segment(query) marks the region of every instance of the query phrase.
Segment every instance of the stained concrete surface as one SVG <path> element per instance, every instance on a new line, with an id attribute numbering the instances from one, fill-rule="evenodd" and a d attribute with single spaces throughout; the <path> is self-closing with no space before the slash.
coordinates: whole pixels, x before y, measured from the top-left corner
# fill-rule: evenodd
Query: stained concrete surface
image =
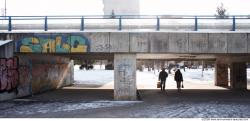
<path id="1" fill-rule="evenodd" d="M 184 89 L 180 94 L 174 89 L 167 89 L 165 93 L 158 90 L 139 90 L 140 96 L 142 100 L 138 101 L 125 101 L 117 102 L 113 100 L 113 90 L 105 90 L 101 89 L 97 90 L 93 89 L 59 89 L 61 90 L 52 91 L 26 98 L 3 102 L 0 103 L 2 107 L 0 111 L 0 117 L 9 117 L 36 118 L 40 117 L 55 118 L 62 118 L 66 117 L 77 118 L 144 118 L 219 118 L 249 118 L 250 104 L 249 106 L 250 98 L 250 91 L 236 91 L 224 90 Z M 102 106 L 91 108 L 81 107 L 83 104 L 92 103 L 92 105 L 99 105 L 102 101 Z M 94 101 L 101 101 L 97 103 Z M 69 108 L 67 110 L 63 108 Z M 114 105 L 110 104 L 117 103 Z"/>

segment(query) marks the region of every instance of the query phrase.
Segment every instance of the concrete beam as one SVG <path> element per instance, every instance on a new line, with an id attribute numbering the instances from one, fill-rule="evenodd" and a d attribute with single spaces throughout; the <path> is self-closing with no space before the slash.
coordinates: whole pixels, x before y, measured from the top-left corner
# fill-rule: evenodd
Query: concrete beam
<path id="1" fill-rule="evenodd" d="M 231 63 L 240 62 L 238 63 L 246 62 L 250 62 L 250 55 L 248 54 L 219 54 L 214 56 L 217 58 L 222 58 L 224 63 Z"/>
<path id="2" fill-rule="evenodd" d="M 228 53 L 247 53 L 247 34 L 245 33 L 229 33 L 231 34 L 227 34 L 228 48 Z"/>
<path id="3" fill-rule="evenodd" d="M 137 99 L 136 90 L 137 92 L 136 83 L 136 54 L 115 54 L 114 57 L 114 99 L 117 100 L 135 100 Z"/>
<path id="4" fill-rule="evenodd" d="M 110 52 L 129 52 L 129 33 L 110 33 L 110 43 L 111 49 L 110 47 Z"/>
<path id="5" fill-rule="evenodd" d="M 184 53 L 188 52 L 188 33 L 169 33 L 169 52 L 178 53 Z"/>
<path id="6" fill-rule="evenodd" d="M 189 33 L 189 53 L 204 53 L 208 52 L 208 34 L 206 33 L 198 33 L 200 34 L 194 33 Z"/>
<path id="7" fill-rule="evenodd" d="M 130 52 L 149 52 L 150 49 L 149 48 L 150 45 L 148 37 L 149 36 L 148 33 L 130 33 Z"/>
<path id="8" fill-rule="evenodd" d="M 227 34 L 221 33 L 209 33 L 208 36 L 209 34 L 208 45 L 208 49 L 209 47 L 208 52 L 211 53 L 227 53 Z"/>
<path id="9" fill-rule="evenodd" d="M 150 33 L 148 38 L 150 42 L 150 52 L 153 53 L 157 53 L 168 52 L 169 50 L 169 34 L 167 33 L 163 33 L 164 32 L 160 33 Z"/>
<path id="10" fill-rule="evenodd" d="M 110 44 L 110 34 L 108 33 L 84 33 L 85 36 L 89 39 L 91 44 L 90 45 L 90 52 L 110 52 L 111 45 Z"/>
<path id="11" fill-rule="evenodd" d="M 160 54 L 164 53 L 195 54 L 245 54 L 250 53 L 249 44 L 250 46 L 250 38 L 247 33 L 239 32 L 226 32 L 222 33 L 202 32 L 84 32 L 80 33 L 70 32 L 35 32 L 31 33 L 29 32 L 23 33 L 5 33 L 0 34 L 0 38 L 8 38 L 16 42 L 16 52 L 22 52 L 27 51 L 27 47 L 22 47 L 23 51 L 19 51 L 22 49 L 17 47 L 21 44 L 22 45 L 23 38 L 35 37 L 37 35 L 45 36 L 48 38 L 53 38 L 54 35 L 63 35 L 67 36 L 74 35 L 80 36 L 83 38 L 87 38 L 88 42 L 88 51 L 78 51 L 81 53 L 125 53 L 129 52 L 134 53 L 156 53 Z M 45 46 L 44 44 L 38 43 L 39 46 Z M 68 46 L 63 46 L 67 50 Z M 64 43 L 70 45 L 73 43 Z M 50 51 L 50 52 L 54 53 L 54 51 Z"/>
<path id="12" fill-rule="evenodd" d="M 161 59 L 165 60 L 163 59 L 170 60 L 180 59 L 195 60 L 215 60 L 216 58 L 216 57 L 212 55 L 207 55 L 197 54 L 193 55 L 195 54 L 137 54 L 137 59 Z"/>

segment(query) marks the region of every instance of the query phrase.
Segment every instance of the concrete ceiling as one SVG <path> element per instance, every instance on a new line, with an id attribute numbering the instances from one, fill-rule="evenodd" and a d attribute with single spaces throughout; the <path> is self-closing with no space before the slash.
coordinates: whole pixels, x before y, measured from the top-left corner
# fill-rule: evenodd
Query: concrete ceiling
<path id="1" fill-rule="evenodd" d="M 215 60 L 216 58 L 216 56 L 215 55 L 211 55 L 197 54 L 137 54 L 137 59 L 156 59 L 171 60 L 179 60 L 183 59 L 184 60 Z"/>

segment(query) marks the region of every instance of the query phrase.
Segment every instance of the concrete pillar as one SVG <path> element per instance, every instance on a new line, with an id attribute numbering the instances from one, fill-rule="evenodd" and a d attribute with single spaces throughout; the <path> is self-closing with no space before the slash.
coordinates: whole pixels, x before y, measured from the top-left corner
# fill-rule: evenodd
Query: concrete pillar
<path id="1" fill-rule="evenodd" d="M 221 86 L 225 87 L 223 86 L 227 87 L 228 85 L 228 64 L 216 62 L 215 67 L 215 85 L 217 86 Z"/>
<path id="2" fill-rule="evenodd" d="M 136 83 L 136 54 L 115 54 L 114 57 L 114 99 L 117 100 L 135 100 L 137 99 L 136 90 L 137 92 Z"/>
<path id="3" fill-rule="evenodd" d="M 247 76 L 246 65 L 247 64 L 238 62 L 236 63 L 231 63 L 230 68 L 230 87 L 233 89 L 247 89 Z"/>

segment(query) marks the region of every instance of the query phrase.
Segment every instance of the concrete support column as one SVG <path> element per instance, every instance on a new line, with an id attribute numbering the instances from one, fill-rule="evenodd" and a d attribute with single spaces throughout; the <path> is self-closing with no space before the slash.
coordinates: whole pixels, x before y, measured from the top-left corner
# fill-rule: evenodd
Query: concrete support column
<path id="1" fill-rule="evenodd" d="M 136 90 L 137 92 L 136 83 L 136 54 L 115 54 L 114 57 L 114 99 L 117 100 L 135 100 L 137 99 Z"/>
<path id="2" fill-rule="evenodd" d="M 247 76 L 246 65 L 247 64 L 238 62 L 236 63 L 231 63 L 230 68 L 230 85 L 232 89 L 247 89 Z"/>
<path id="3" fill-rule="evenodd" d="M 215 86 L 221 86 L 225 87 L 223 86 L 227 87 L 228 85 L 228 64 L 217 62 L 216 61 L 215 68 Z"/>

